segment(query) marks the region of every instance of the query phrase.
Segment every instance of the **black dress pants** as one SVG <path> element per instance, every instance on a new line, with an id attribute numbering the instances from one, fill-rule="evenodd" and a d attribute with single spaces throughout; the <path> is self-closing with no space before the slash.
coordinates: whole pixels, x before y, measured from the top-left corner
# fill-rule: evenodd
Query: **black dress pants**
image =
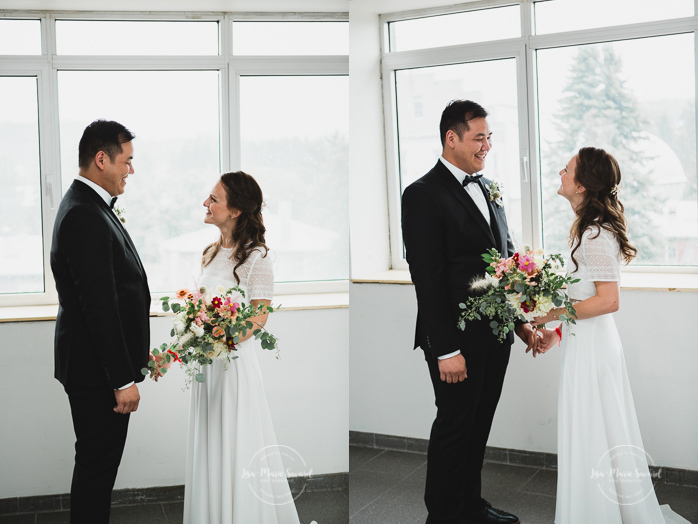
<path id="1" fill-rule="evenodd" d="M 467 378 L 462 382 L 449 384 L 441 380 L 437 360 L 429 357 L 427 361 L 436 399 L 437 415 L 433 424 L 429 441 L 425 501 L 428 512 L 427 524 L 454 524 L 470 513 L 484 508 L 484 502 L 481 496 L 481 474 L 486 446 L 495 412 L 500 396 L 512 346 L 504 344 L 472 351 L 462 351 L 466 360 Z"/>
<path id="2" fill-rule="evenodd" d="M 116 405 L 114 392 L 107 387 L 66 387 L 69 398 L 76 440 L 75 464 L 71 488 L 70 503 L 70 524 L 107 524 L 109 520 L 111 501 L 111 495 L 124 448 L 130 415 L 117 414 L 112 410 Z"/>

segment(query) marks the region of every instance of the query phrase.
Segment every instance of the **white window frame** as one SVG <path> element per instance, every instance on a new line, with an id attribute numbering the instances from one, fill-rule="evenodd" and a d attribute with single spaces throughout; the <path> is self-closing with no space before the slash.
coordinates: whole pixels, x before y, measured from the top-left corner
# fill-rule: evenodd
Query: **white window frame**
<path id="1" fill-rule="evenodd" d="M 431 8 L 380 15 L 382 72 L 385 132 L 391 262 L 391 268 L 398 270 L 409 269 L 403 254 L 400 211 L 400 182 L 396 109 L 395 74 L 397 70 L 513 57 L 517 59 L 517 83 L 519 107 L 519 147 L 522 217 L 508 217 L 522 220 L 523 242 L 537 248 L 542 247 L 542 206 L 540 196 L 540 166 L 538 134 L 538 116 L 536 94 L 536 51 L 543 49 L 694 32 L 696 71 L 698 75 L 698 0 L 694 0 L 694 16 L 662 21 L 640 23 L 541 35 L 533 34 L 533 0 L 481 0 L 475 2 L 442 8 Z M 398 52 L 389 52 L 389 22 L 508 6 L 518 4 L 521 11 L 521 38 Z M 623 272 L 648 273 L 698 273 L 698 266 L 625 266 Z M 698 76 L 696 82 L 696 120 L 698 129 Z M 433 135 L 438 139 L 436 128 Z"/>
<path id="2" fill-rule="evenodd" d="M 260 76 L 349 75 L 349 60 L 347 55 L 259 56 L 234 55 L 232 47 L 233 21 L 348 21 L 348 13 L 304 13 L 168 12 L 34 11 L 0 10 L 0 19 L 37 19 L 41 21 L 42 55 L 3 55 L 0 61 L 0 76 L 38 76 L 39 95 L 38 99 L 41 169 L 41 203 L 42 213 L 45 292 L 0 295 L 0 307 L 57 304 L 58 299 L 50 266 L 51 236 L 58 206 L 62 197 L 60 154 L 57 76 L 59 70 L 88 71 L 128 70 L 132 71 L 145 70 L 218 70 L 220 80 L 220 172 L 240 170 L 239 78 L 248 75 Z M 219 54 L 200 56 L 91 56 L 56 55 L 56 20 L 165 21 L 214 21 L 219 23 Z M 281 283 L 275 285 L 276 294 L 326 293 L 348 292 L 349 274 L 345 280 Z"/>

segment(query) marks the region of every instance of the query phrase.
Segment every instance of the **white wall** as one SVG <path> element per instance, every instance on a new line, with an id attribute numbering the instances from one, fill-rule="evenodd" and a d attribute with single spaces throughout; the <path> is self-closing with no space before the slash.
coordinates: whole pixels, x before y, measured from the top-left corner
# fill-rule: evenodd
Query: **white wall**
<path id="1" fill-rule="evenodd" d="M 698 348 L 691 330 L 698 307 L 698 293 L 623 291 L 621 295 L 621 310 L 614 315 L 621 337 L 636 408 L 646 450 L 657 465 L 698 470 L 698 411 L 695 406 L 698 393 L 695 371 L 698 367 Z M 428 439 L 435 412 L 433 391 L 422 350 L 412 351 L 416 310 L 413 285 L 353 284 L 351 289 L 350 430 Z M 559 352 L 555 349 L 535 359 L 523 352 L 525 348 L 518 339 L 513 349 L 500 403 L 494 421 L 489 445 L 503 448 L 556 453 L 557 423 L 557 395 Z"/>
<path id="2" fill-rule="evenodd" d="M 315 474 L 348 472 L 348 309 L 300 311 L 279 311 L 270 317 L 268 328 L 280 338 L 281 356 L 277 361 L 273 353 L 260 351 L 259 357 L 278 441 L 295 449 Z M 67 396 L 59 382 L 53 378 L 53 337 L 55 321 L 25 323 L 0 323 L 0 427 L 0 498 L 69 493 L 74 457 L 74 436 Z M 147 379 L 139 387 L 142 399 L 139 410 L 131 416 L 128 440 L 116 484 L 116 489 L 177 485 L 184 483 L 184 460 L 190 391 L 182 391 L 185 375 L 174 365 L 172 372 L 157 384 Z M 153 348 L 170 338 L 171 318 L 151 318 Z"/>

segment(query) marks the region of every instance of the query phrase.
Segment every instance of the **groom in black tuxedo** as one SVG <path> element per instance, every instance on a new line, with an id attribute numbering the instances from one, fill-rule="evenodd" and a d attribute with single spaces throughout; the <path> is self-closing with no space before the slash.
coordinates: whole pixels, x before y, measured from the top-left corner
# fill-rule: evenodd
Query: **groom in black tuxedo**
<path id="1" fill-rule="evenodd" d="M 130 413 L 137 410 L 140 398 L 137 383 L 145 379 L 140 370 L 148 363 L 150 338 L 149 331 L 150 295 L 145 272 L 131 239 L 112 209 L 117 196 L 124 192 L 127 177 L 134 172 L 132 164 L 134 135 L 120 123 L 98 119 L 86 128 L 79 144 L 79 175 L 63 197 L 55 220 L 50 259 L 59 298 L 55 337 L 55 376 L 63 385 L 68 394 L 76 439 L 75 464 L 71 488 L 71 524 L 100 524 L 109 522 L 111 494 L 124 448 Z"/>
<path id="2" fill-rule="evenodd" d="M 465 332 L 458 329 L 459 303 L 465 302 L 471 294 L 469 284 L 473 278 L 484 276 L 486 265 L 480 256 L 492 247 L 505 256 L 513 256 L 514 250 L 503 207 L 491 197 L 486 187 L 492 183 L 477 173 L 484 169 L 486 156 L 492 148 L 486 110 L 475 102 L 458 100 L 450 103 L 443 112 L 440 125 L 442 156 L 431 171 L 406 188 L 402 197 L 402 228 L 407 260 L 417 296 L 418 310 L 415 345 L 424 351 L 435 393 L 437 412 L 429 441 L 425 502 L 429 513 L 426 524 L 463 524 L 467 523 L 516 524 L 520 520 L 515 516 L 494 508 L 481 497 L 481 473 L 486 445 L 510 355 L 513 333 L 501 344 L 492 332 L 487 318 L 468 323 Z M 536 345 L 538 338 L 529 324 L 520 324 L 515 330 L 530 349 Z"/>

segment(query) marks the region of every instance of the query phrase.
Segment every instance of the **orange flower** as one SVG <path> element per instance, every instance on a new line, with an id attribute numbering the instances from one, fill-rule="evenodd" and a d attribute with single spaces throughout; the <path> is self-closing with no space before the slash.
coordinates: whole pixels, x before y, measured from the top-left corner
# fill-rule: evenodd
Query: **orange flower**
<path id="1" fill-rule="evenodd" d="M 182 299 L 186 297 L 189 293 L 189 291 L 185 289 L 181 289 L 177 291 L 176 296 L 178 298 Z"/>

